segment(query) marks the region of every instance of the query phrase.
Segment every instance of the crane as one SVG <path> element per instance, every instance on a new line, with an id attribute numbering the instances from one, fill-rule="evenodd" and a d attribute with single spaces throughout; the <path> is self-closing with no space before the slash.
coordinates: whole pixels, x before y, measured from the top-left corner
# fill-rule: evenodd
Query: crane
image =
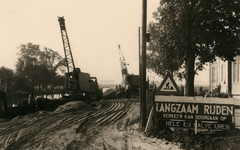
<path id="1" fill-rule="evenodd" d="M 59 24 L 60 26 L 60 30 L 61 32 L 63 45 L 65 57 L 66 59 L 67 71 L 69 72 L 65 73 L 66 77 L 66 82 L 65 86 L 69 88 L 70 88 L 71 91 L 74 91 L 75 94 L 80 92 L 79 78 L 80 68 L 75 68 L 75 66 L 74 62 L 70 45 L 65 24 L 65 20 L 64 17 L 58 17 Z"/>
<path id="2" fill-rule="evenodd" d="M 138 75 L 130 74 L 129 74 L 127 69 L 127 65 L 130 65 L 126 63 L 125 58 L 121 49 L 120 45 L 118 43 L 119 57 L 120 63 L 122 76 L 121 87 L 123 87 L 123 88 L 125 92 L 126 94 L 127 92 L 127 97 L 129 97 L 132 92 L 138 91 L 139 85 L 139 77 Z"/>
<path id="3" fill-rule="evenodd" d="M 125 62 L 125 58 L 121 49 L 120 44 L 118 44 L 119 53 L 119 57 L 121 69 L 122 76 L 123 76 L 128 74 L 127 65 L 130 65 Z"/>
<path id="4" fill-rule="evenodd" d="M 67 68 L 67 73 L 65 73 L 65 80 L 64 89 L 66 94 L 71 95 L 72 95 L 78 98 L 82 98 L 88 101 L 101 99 L 102 94 L 102 90 L 99 87 L 96 77 L 90 77 L 90 74 L 83 72 L 81 72 L 80 68 L 76 68 L 74 62 L 72 53 L 67 33 L 65 24 L 65 20 L 64 17 L 58 17 L 63 45 Z"/>

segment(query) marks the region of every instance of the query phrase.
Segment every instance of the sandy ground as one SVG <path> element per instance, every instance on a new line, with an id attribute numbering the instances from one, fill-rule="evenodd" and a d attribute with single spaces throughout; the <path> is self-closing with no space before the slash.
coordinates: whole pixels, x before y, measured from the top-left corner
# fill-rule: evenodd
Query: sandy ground
<path id="1" fill-rule="evenodd" d="M 102 101 L 95 109 L 88 105 L 80 101 L 71 102 L 61 106 L 53 112 L 41 111 L 23 116 L 19 116 L 9 121 L 0 123 L 0 149 L 3 150 L 22 150 L 38 149 L 55 150 L 61 150 L 65 149 L 70 150 L 76 150 L 80 149 L 91 150 L 137 150 L 157 150 L 172 149 L 176 150 L 179 149 L 180 145 L 175 143 L 171 143 L 160 139 L 147 137 L 139 131 L 139 111 L 140 105 L 138 101 L 128 102 L 130 100 L 122 99 L 120 100 L 110 100 Z"/>

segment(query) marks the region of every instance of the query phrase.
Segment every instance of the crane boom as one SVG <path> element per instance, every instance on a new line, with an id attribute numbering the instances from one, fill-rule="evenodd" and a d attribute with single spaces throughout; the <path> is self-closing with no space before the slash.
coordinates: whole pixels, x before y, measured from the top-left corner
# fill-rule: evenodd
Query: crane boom
<path id="1" fill-rule="evenodd" d="M 128 74 L 127 65 L 129 64 L 126 64 L 125 59 L 125 58 L 121 49 L 120 45 L 118 43 L 119 53 L 119 57 L 121 69 L 122 76 Z"/>
<path id="2" fill-rule="evenodd" d="M 66 76 L 67 76 L 67 82 L 65 82 L 70 84 L 70 89 L 74 91 L 80 91 L 80 86 L 78 81 L 79 79 L 78 75 L 80 71 L 80 68 L 75 68 L 75 66 L 73 58 L 69 41 L 67 33 L 65 24 L 65 20 L 64 17 L 58 17 L 58 19 L 60 27 L 62 39 L 63 45 L 66 61 L 67 68 L 68 72 Z M 68 85 L 69 84 L 65 85 L 68 86 Z"/>
<path id="3" fill-rule="evenodd" d="M 64 50 L 65 55 L 67 64 L 68 73 L 73 72 L 75 67 L 72 55 L 71 48 L 70 46 L 68 37 L 65 25 L 65 21 L 64 17 L 58 17 L 58 19 L 60 27 L 62 38 L 62 39 Z"/>

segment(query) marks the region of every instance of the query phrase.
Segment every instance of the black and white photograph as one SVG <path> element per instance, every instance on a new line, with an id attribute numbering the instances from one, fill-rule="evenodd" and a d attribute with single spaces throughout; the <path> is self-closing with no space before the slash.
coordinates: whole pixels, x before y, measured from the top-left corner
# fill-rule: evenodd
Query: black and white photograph
<path id="1" fill-rule="evenodd" d="M 0 62 L 0 150 L 240 150 L 240 0 L 70 0 L 8 0 L 0 3 L 0 43 L 1 47 Z"/>

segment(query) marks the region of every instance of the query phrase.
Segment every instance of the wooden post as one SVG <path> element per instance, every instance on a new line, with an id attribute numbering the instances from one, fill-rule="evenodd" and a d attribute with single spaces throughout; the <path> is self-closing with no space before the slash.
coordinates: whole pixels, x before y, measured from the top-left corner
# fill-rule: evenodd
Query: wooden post
<path id="1" fill-rule="evenodd" d="M 231 97 L 232 93 L 232 62 L 229 58 L 228 60 L 228 96 Z"/>
<path id="2" fill-rule="evenodd" d="M 197 134 L 197 119 L 195 119 L 195 134 Z"/>
<path id="3" fill-rule="evenodd" d="M 154 107 L 152 107 L 150 111 L 150 112 L 147 123 L 145 130 L 145 132 L 149 131 L 151 127 L 153 124 L 152 125 L 153 111 Z"/>
<path id="4" fill-rule="evenodd" d="M 141 122 L 140 124 L 142 129 L 144 129 L 146 125 L 146 30 L 147 10 L 147 0 L 142 0 L 142 35 L 141 52 L 141 59 L 140 65 L 141 63 L 141 70 L 140 68 L 141 74 L 140 73 L 141 77 L 140 76 L 141 83 L 141 102 L 140 108 L 141 107 L 140 111 L 141 116 L 140 120 Z"/>
<path id="5" fill-rule="evenodd" d="M 156 107 L 155 104 L 155 93 L 156 89 L 154 81 L 153 84 L 153 99 L 152 97 L 153 101 L 153 116 L 152 120 L 153 128 L 155 124 L 154 120 Z"/>
<path id="6" fill-rule="evenodd" d="M 142 101 L 143 98 L 142 93 L 142 55 L 141 40 L 141 35 L 140 26 L 139 29 L 139 89 L 140 103 L 140 126 L 142 129 L 142 117 L 143 119 L 142 110 L 142 104 L 143 106 Z"/>

